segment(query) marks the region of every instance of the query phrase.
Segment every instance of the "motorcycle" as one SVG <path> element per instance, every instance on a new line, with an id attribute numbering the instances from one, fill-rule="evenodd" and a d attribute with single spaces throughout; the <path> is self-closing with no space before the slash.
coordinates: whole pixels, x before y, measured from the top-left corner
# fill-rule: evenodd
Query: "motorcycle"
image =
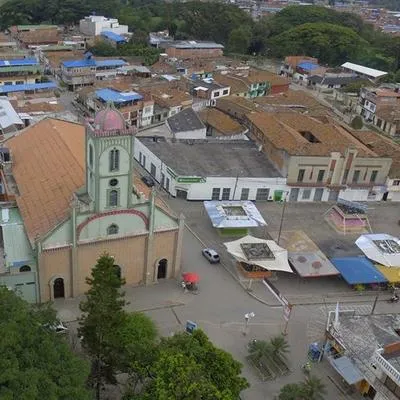
<path id="1" fill-rule="evenodd" d="M 400 300 L 399 296 L 395 295 L 391 297 L 388 301 L 388 303 L 395 303 L 399 302 L 399 298 Z"/>

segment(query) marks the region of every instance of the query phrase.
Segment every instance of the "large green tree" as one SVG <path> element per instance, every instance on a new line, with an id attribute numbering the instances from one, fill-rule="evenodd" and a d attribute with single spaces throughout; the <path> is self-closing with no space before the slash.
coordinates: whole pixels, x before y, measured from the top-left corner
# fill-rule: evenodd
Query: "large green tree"
<path id="1" fill-rule="evenodd" d="M 96 396 L 99 400 L 102 387 L 106 383 L 116 383 L 115 376 L 119 369 L 120 365 L 119 356 L 121 352 L 121 345 L 118 339 L 118 330 L 125 324 L 127 315 L 123 308 L 125 304 L 124 293 L 120 290 L 124 283 L 117 272 L 114 263 L 114 258 L 108 254 L 103 254 L 92 269 L 91 276 L 86 278 L 89 289 L 86 294 L 86 299 L 80 303 L 80 308 L 82 312 L 82 316 L 80 319 L 78 332 L 82 339 L 82 347 L 91 358 L 92 362 L 91 382 L 96 391 Z"/>
<path id="2" fill-rule="evenodd" d="M 195 330 L 191 336 L 184 333 L 176 334 L 172 337 L 162 339 L 159 348 L 159 355 L 151 370 L 151 379 L 145 387 L 143 392 L 138 398 L 142 400 L 154 399 L 163 400 L 189 400 L 194 399 L 217 400 L 224 400 L 237 399 L 241 391 L 248 387 L 246 379 L 240 376 L 241 370 L 241 364 L 233 359 L 229 353 L 215 347 L 201 330 Z"/>
<path id="3" fill-rule="evenodd" d="M 323 23 L 308 23 L 291 29 L 271 39 L 270 44 L 272 54 L 279 57 L 283 57 L 290 54 L 301 54 L 318 58 L 320 62 L 328 64 L 332 66 L 339 65 L 347 60 L 356 58 L 367 44 L 356 32 L 349 28 L 342 27 L 338 25 Z"/>
<path id="4" fill-rule="evenodd" d="M 89 365 L 72 353 L 65 339 L 47 327 L 55 322 L 55 311 L 46 306 L 37 309 L 27 303 L 15 294 L 4 287 L 0 287 L 0 330 L 1 334 L 0 345 L 0 399 L 5 400 L 46 400 L 88 400 L 92 397 L 85 386 L 87 377 L 89 373 Z"/>

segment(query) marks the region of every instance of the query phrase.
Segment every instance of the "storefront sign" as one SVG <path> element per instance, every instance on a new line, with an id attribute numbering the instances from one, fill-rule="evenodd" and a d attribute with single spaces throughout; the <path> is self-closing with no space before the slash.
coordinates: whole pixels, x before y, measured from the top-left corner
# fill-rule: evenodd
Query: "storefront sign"
<path id="1" fill-rule="evenodd" d="M 200 177 L 177 177 L 176 180 L 176 182 L 181 183 L 204 183 L 206 182 L 206 178 Z"/>

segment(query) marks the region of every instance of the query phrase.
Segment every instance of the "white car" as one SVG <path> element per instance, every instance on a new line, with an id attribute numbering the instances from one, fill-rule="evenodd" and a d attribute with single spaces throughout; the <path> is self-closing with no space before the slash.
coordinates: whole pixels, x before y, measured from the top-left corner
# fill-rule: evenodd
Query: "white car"
<path id="1" fill-rule="evenodd" d="M 46 328 L 58 334 L 63 334 L 67 332 L 68 332 L 68 328 L 60 321 L 56 320 L 54 324 L 48 324 L 42 325 Z"/>
<path id="2" fill-rule="evenodd" d="M 210 248 L 206 248 L 202 250 L 203 257 L 204 256 L 211 264 L 215 263 L 219 263 L 220 261 L 220 257 L 218 253 L 214 250 Z"/>

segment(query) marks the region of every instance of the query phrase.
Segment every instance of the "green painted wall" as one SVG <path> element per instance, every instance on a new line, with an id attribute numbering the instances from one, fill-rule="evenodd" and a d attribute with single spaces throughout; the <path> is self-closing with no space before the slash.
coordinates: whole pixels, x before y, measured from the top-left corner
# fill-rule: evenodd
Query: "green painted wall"
<path id="1" fill-rule="evenodd" d="M 56 247 L 66 245 L 72 243 L 72 232 L 71 219 L 68 220 L 55 229 L 43 242 L 41 247 L 45 248 Z"/>
<path id="2" fill-rule="evenodd" d="M 172 228 L 177 228 L 178 226 L 178 222 L 174 219 L 169 216 L 162 211 L 160 209 L 156 208 L 155 221 L 155 230 L 165 228 L 165 229 Z M 143 204 L 145 205 L 139 205 L 135 208 L 137 209 L 147 214 L 148 214 L 148 210 L 149 206 L 148 204 Z"/>

